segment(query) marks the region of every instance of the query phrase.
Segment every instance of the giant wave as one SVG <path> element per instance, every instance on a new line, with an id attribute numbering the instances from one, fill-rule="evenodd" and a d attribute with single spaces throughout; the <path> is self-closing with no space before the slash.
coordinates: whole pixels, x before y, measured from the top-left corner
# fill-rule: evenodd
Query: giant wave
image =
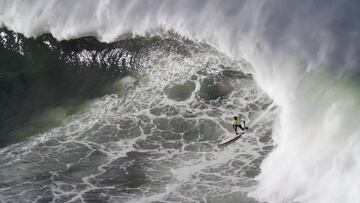
<path id="1" fill-rule="evenodd" d="M 245 59 L 252 65 L 251 71 L 257 83 L 279 107 L 279 115 L 274 125 L 273 139 L 276 147 L 262 163 L 260 175 L 256 179 L 258 183 L 255 189 L 246 191 L 260 201 L 277 202 L 360 202 L 359 182 L 356 178 L 359 174 L 359 129 L 358 125 L 359 97 L 357 89 L 359 65 L 359 28 L 357 24 L 359 3 L 355 1 L 303 1 L 299 2 L 277 1 L 180 1 L 174 2 L 158 0 L 152 1 L 75 1 L 7 1 L 0 2 L 0 22 L 9 29 L 23 34 L 27 37 L 36 37 L 45 33 L 50 33 L 59 40 L 64 40 L 91 35 L 104 42 L 109 42 L 139 36 L 156 36 L 168 31 L 176 33 L 197 43 L 206 43 L 233 60 Z M 168 73 L 166 78 L 156 75 L 162 79 L 155 86 L 161 85 L 174 74 L 189 75 L 190 70 L 186 69 L 181 72 L 179 68 L 160 71 Z M 198 86 L 183 80 L 177 90 L 188 88 L 198 90 Z M 186 177 L 186 173 L 173 170 L 177 177 Z M 197 169 L 201 171 L 209 165 L 201 162 Z M 127 77 L 126 84 L 132 84 L 133 79 Z M 115 99 L 111 96 L 105 97 L 106 101 Z M 148 108 L 146 104 L 139 104 L 144 109 Z M 82 181 L 91 185 L 88 178 Z M 173 190 L 170 183 L 166 190 Z M 150 77 L 159 73 L 148 73 Z M 175 198 L 167 201 L 181 201 Z M 192 187 L 185 184 L 181 188 Z M 106 167 L 99 166 L 102 171 Z M 152 196 L 156 201 L 158 196 Z M 228 159 L 231 153 L 226 155 Z"/>

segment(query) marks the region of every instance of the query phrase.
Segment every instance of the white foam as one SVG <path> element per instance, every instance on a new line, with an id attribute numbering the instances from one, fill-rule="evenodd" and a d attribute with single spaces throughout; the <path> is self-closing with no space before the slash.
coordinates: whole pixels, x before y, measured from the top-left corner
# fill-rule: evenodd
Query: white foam
<path id="1" fill-rule="evenodd" d="M 246 144 L 221 150 L 217 146 L 220 135 L 229 135 L 230 122 L 229 118 L 234 113 L 247 105 L 244 98 L 253 98 L 250 103 L 265 97 L 252 80 L 242 82 L 237 79 L 230 80 L 232 85 L 242 87 L 236 89 L 228 97 L 210 102 L 205 102 L 198 96 L 201 82 L 206 76 L 216 76 L 225 70 L 220 66 L 231 64 L 233 71 L 243 68 L 241 63 L 236 62 L 206 46 L 196 48 L 203 50 L 187 56 L 182 55 L 174 51 L 166 51 L 160 46 L 143 53 L 139 63 L 140 66 L 137 73 L 123 78 L 113 84 L 123 91 L 118 94 L 108 95 L 90 102 L 88 109 L 83 113 L 67 118 L 63 125 L 44 134 L 34 137 L 29 141 L 10 146 L 0 151 L 4 158 L 2 169 L 10 175 L 5 181 L 20 181 L 24 178 L 35 176 L 30 169 L 41 164 L 38 173 L 51 173 L 51 181 L 44 183 L 35 180 L 26 182 L 18 187 L 24 187 L 29 184 L 44 188 L 57 200 L 62 201 L 65 197 L 70 201 L 85 201 L 86 195 L 97 190 L 111 191 L 118 190 L 117 186 L 96 184 L 102 181 L 101 176 L 115 170 L 131 173 L 127 167 L 141 160 L 141 164 L 146 165 L 142 169 L 150 182 L 140 185 L 137 192 L 126 195 L 119 191 L 119 196 L 113 194 L 110 201 L 144 201 L 157 200 L 165 201 L 175 196 L 183 201 L 225 195 L 218 192 L 220 187 L 226 181 L 227 186 L 222 188 L 229 195 L 237 190 L 246 191 L 253 185 L 247 185 L 248 179 L 240 172 L 247 170 L 232 167 L 233 157 L 247 163 L 259 156 L 256 141 L 253 134 L 244 139 Z M 160 119 L 169 124 L 174 118 L 197 124 L 191 127 L 198 131 L 190 141 L 183 138 L 186 131 L 177 133 L 176 138 L 167 140 L 160 137 L 174 132 L 162 128 L 160 123 L 155 122 Z M 191 79 L 196 85 L 195 91 L 190 98 L 185 101 L 176 102 L 168 98 L 164 92 L 164 87 L 174 83 L 180 83 Z M 87 164 L 86 160 L 96 152 L 101 154 L 102 160 L 90 164 L 89 168 L 81 168 L 83 164 Z M 22 192 L 12 196 L 6 196 L 6 199 L 22 198 L 35 192 L 26 188 Z M 216 110 L 213 105 L 223 102 L 224 106 L 233 104 L 235 100 L 243 104 L 230 110 L 220 105 Z M 178 113 L 167 114 L 166 110 L 158 114 L 150 111 L 155 108 L 163 109 L 174 108 Z M 20 176 L 13 177 L 17 174 L 11 168 L 18 165 L 27 170 Z M 217 170 L 221 166 L 232 173 L 222 174 L 205 171 L 210 169 Z M 191 184 L 198 188 L 207 187 L 202 193 L 185 187 Z M 128 156 L 135 152 L 144 155 L 145 159 L 135 157 L 132 161 Z M 129 159 L 125 166 L 112 164 L 123 159 Z M 23 164 L 23 160 L 29 160 L 34 156 L 41 157 L 28 164 Z M 199 180 L 204 176 L 216 178 L 203 183 Z M 193 50 L 198 44 L 191 43 L 185 50 Z M 54 161 L 52 169 L 45 166 L 50 161 Z M 242 98 L 236 98 L 240 91 L 245 92 Z M 244 187 L 235 187 L 235 182 L 244 184 Z M 184 117 L 185 113 L 196 115 L 189 118 Z M 217 127 L 211 126 L 205 126 L 208 121 Z M 261 137 L 265 130 L 255 134 Z M 209 129 L 199 130 L 201 125 Z M 170 144 L 181 147 L 165 147 Z M 10 157 L 11 152 L 15 153 L 14 157 Z M 246 157 L 241 157 L 245 154 L 251 154 Z M 151 140 L 155 137 L 161 140 Z M 240 173 L 240 178 L 234 175 Z M 15 190 L 10 186 L 9 191 Z M 215 137 L 204 138 L 210 135 Z M 217 116 L 212 115 L 214 111 Z"/>

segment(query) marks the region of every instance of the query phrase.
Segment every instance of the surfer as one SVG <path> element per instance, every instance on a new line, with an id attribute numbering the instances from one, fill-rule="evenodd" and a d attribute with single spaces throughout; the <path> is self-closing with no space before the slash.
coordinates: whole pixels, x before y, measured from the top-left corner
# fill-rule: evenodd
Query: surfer
<path id="1" fill-rule="evenodd" d="M 245 120 L 241 119 L 239 119 L 235 116 L 232 122 L 233 127 L 236 133 L 236 135 L 238 135 L 237 128 L 239 128 L 243 131 L 244 131 L 249 128 L 245 126 Z M 243 122 L 244 126 L 241 125 L 241 122 Z"/>

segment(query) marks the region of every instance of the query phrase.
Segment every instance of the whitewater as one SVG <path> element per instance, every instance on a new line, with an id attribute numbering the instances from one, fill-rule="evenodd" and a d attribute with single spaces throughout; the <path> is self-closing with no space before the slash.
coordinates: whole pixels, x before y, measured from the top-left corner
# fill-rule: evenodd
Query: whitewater
<path id="1" fill-rule="evenodd" d="M 95 64 L 100 67 L 124 67 L 107 88 L 111 93 L 83 102 L 79 111 L 69 116 L 65 107 L 46 110 L 46 115 L 57 115 L 58 124 L 26 140 L 1 148 L 0 200 L 7 202 L 85 202 L 90 201 L 123 202 L 317 202 L 360 202 L 360 143 L 359 112 L 360 108 L 359 81 L 360 26 L 358 22 L 360 3 L 353 1 L 273 1 L 200 0 L 190 1 L 143 0 L 63 1 L 56 0 L 40 1 L 1 0 L 0 5 L 0 23 L 5 29 L 0 32 L 2 46 L 21 56 L 29 57 L 26 46 L 38 43 L 48 52 L 52 51 L 67 64 L 84 67 Z M 231 133 L 229 123 L 235 111 L 248 119 L 253 130 L 241 141 L 226 148 L 217 148 L 217 142 Z M 81 39 L 88 36 L 97 38 L 74 42 L 76 46 L 66 45 L 67 41 Z"/>

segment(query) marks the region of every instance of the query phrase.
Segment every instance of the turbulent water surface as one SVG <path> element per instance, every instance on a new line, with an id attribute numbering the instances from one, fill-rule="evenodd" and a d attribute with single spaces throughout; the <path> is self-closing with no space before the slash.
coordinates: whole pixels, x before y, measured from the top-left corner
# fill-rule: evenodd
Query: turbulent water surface
<path id="1" fill-rule="evenodd" d="M 185 202 L 202 201 L 214 202 L 239 200 L 256 202 L 245 195 L 254 185 L 254 178 L 259 172 L 259 165 L 264 155 L 272 149 L 271 134 L 272 115 L 271 100 L 256 84 L 252 78 L 250 65 L 244 61 L 235 61 L 204 44 L 195 43 L 172 35 L 124 40 L 108 44 L 102 44 L 92 38 L 85 38 L 69 41 L 59 42 L 46 35 L 34 40 L 25 38 L 15 33 L 3 30 L 3 52 L 24 62 L 13 62 L 21 70 L 5 69 L 2 82 L 4 88 L 2 100 L 9 104 L 1 107 L 8 112 L 3 122 L 8 123 L 2 130 L 3 143 L 17 135 L 29 136 L 31 132 L 48 131 L 1 149 L 1 196 L 4 201 L 54 202 L 101 201 L 119 202 L 138 201 L 181 201 Z M 240 115 L 249 120 L 265 116 L 254 124 L 239 143 L 222 149 L 217 146 L 221 138 L 231 135 L 232 131 L 230 123 L 233 115 Z M 36 58 L 40 54 L 47 57 L 45 62 Z M 17 122 L 23 124 L 22 131 L 18 130 Z M 16 107 L 19 103 L 29 111 Z M 4 59 L 3 68 L 8 67 Z M 18 92 L 26 97 L 16 96 Z"/>
<path id="2" fill-rule="evenodd" d="M 7 202 L 267 202 L 275 203 L 302 202 L 316 203 L 333 202 L 360 202 L 360 124 L 360 96 L 359 92 L 360 50 L 360 1 L 306 0 L 302 1 L 204 0 L 181 1 L 159 0 L 0 0 L 0 201 Z M 239 141 L 225 147 L 217 147 L 220 140 L 232 135 L 231 120 L 234 115 L 245 117 L 250 128 Z"/>

